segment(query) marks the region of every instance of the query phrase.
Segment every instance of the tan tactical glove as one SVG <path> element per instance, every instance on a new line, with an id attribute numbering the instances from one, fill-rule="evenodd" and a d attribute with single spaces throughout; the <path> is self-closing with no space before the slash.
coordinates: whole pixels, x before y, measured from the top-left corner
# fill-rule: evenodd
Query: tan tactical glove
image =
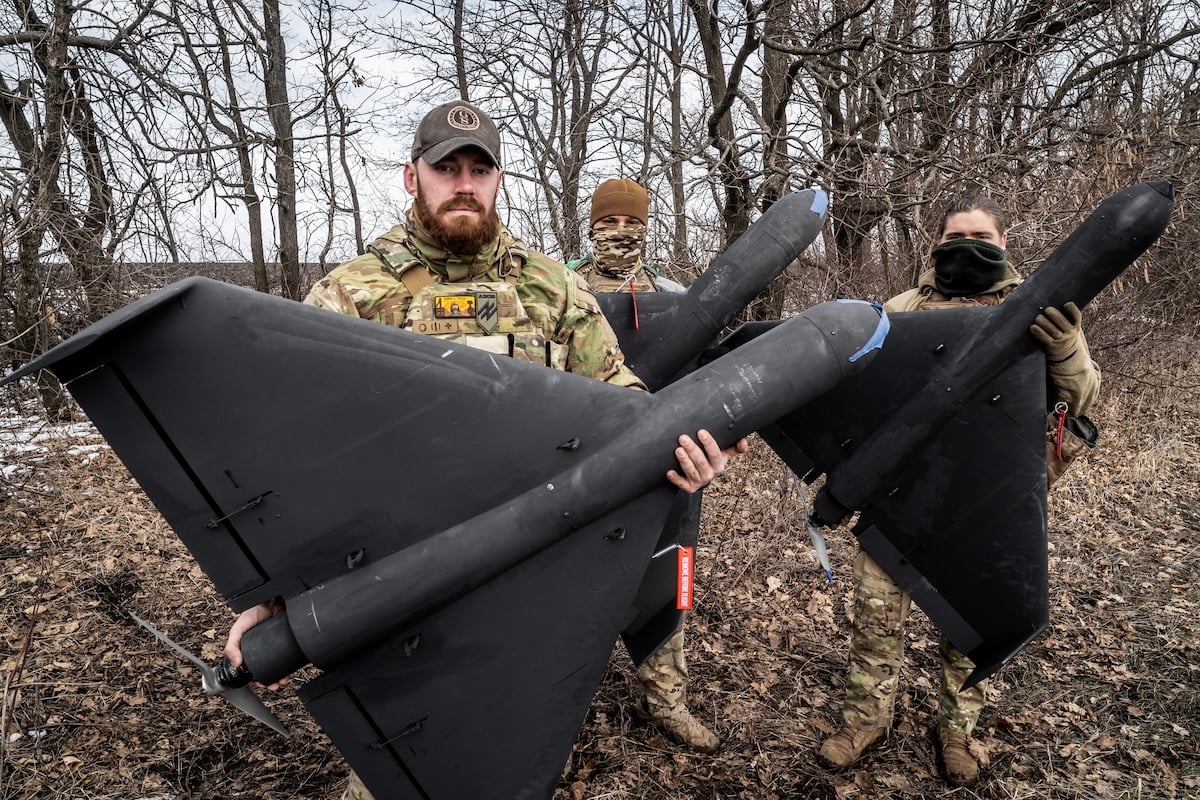
<path id="1" fill-rule="evenodd" d="M 1061 311 L 1053 307 L 1048 307 L 1036 319 L 1029 332 L 1037 339 L 1045 351 L 1047 360 L 1052 363 L 1066 361 L 1078 348 L 1078 342 L 1081 332 L 1081 313 L 1074 302 L 1068 302 Z"/>

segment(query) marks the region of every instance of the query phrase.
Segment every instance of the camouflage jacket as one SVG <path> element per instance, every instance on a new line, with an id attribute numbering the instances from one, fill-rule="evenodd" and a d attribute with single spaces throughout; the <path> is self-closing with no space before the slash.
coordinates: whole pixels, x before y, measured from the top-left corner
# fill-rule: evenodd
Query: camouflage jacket
<path id="1" fill-rule="evenodd" d="M 629 292 L 631 289 L 636 292 L 682 292 L 687 291 L 683 285 L 662 276 L 652 267 L 644 263 L 640 263 L 633 280 L 622 279 L 603 274 L 596 270 L 591 255 L 569 261 L 567 267 L 585 279 L 593 292 Z"/>
<path id="2" fill-rule="evenodd" d="M 409 312 L 413 298 L 403 273 L 420 269 L 424 282 L 443 283 L 513 282 L 528 322 L 548 341 L 565 349 L 565 370 L 618 385 L 645 388 L 643 383 L 626 367 L 616 337 L 585 282 L 552 258 L 530 250 L 503 227 L 497 241 L 469 260 L 456 257 L 433 244 L 423 233 L 411 210 L 404 224 L 396 225 L 370 245 L 367 252 L 335 268 L 312 287 L 304 302 L 343 314 L 410 329 Z"/>
<path id="3" fill-rule="evenodd" d="M 1078 416 L 1086 413 L 1098 394 L 1101 379 L 1099 367 L 1091 359 L 1085 336 L 1080 332 L 1077 349 L 1071 356 L 1061 362 L 1047 364 L 1047 372 L 1052 389 L 1049 406 L 1060 401 L 1067 403 L 1070 415 Z M 1023 280 L 1010 264 L 1006 275 L 982 293 L 968 297 L 948 297 L 937 291 L 934 281 L 934 269 L 928 269 L 919 277 L 918 286 L 893 297 L 884 304 L 885 311 L 896 312 L 997 305 L 1005 299 Z"/>

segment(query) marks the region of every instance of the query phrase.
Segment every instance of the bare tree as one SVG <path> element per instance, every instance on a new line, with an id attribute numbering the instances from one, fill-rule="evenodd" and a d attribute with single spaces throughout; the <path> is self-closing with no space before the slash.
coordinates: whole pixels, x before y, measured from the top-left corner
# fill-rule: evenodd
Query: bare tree
<path id="1" fill-rule="evenodd" d="M 549 3 L 528 2 L 499 4 L 456 0 L 449 14 L 439 4 L 411 3 L 409 14 L 422 20 L 418 25 L 408 19 L 391 32 L 398 53 L 427 60 L 431 95 L 439 97 L 439 89 L 472 87 L 469 99 L 486 107 L 496 116 L 507 142 L 508 174 L 533 190 L 509 206 L 536 247 L 569 256 L 580 252 L 580 180 L 599 143 L 592 130 L 596 120 L 610 111 L 630 90 L 623 80 L 640 66 L 640 59 L 618 61 L 611 56 L 621 30 L 611 4 L 597 0 L 565 0 Z M 510 181 L 508 191 L 524 192 L 520 185 Z M 436 41 L 452 43 L 438 48 Z"/>
<path id="2" fill-rule="evenodd" d="M 7 145 L 0 228 L 0 258 L 5 276 L 15 273 L 15 280 L 0 280 L 0 288 L 11 315 L 11 325 L 0 324 L 6 362 L 23 361 L 43 351 L 60 338 L 115 309 L 123 302 L 114 255 L 119 237 L 129 229 L 129 220 L 141 208 L 140 192 L 113 183 L 113 157 L 137 153 L 111 141 L 111 121 L 95 102 L 113 88 L 114 74 L 109 68 L 129 58 L 130 34 L 145 17 L 135 15 L 119 26 L 106 17 L 89 16 L 89 34 L 76 32 L 75 17 L 89 9 L 58 0 L 50 5 L 48 22 L 31 5 L 15 1 L 5 12 L 8 34 L 0 38 L 0 52 L 7 65 L 6 72 L 17 80 L 0 77 L 0 113 Z M 44 403 L 54 417 L 68 413 L 65 400 L 53 378 L 45 374 L 38 381 Z"/>
<path id="3" fill-rule="evenodd" d="M 669 259 L 668 273 L 673 277 L 680 277 L 696 268 L 689 247 L 688 224 L 685 188 L 685 169 L 693 149 L 685 122 L 683 99 L 688 31 L 686 24 L 687 17 L 674 1 L 663 4 L 656 14 L 653 3 L 647 3 L 646 13 L 647 45 L 646 50 L 650 76 L 646 82 L 647 92 L 642 112 L 645 123 L 646 141 L 653 145 L 645 149 L 644 174 L 649 175 L 660 168 L 667 188 L 658 195 L 669 197 L 669 204 L 659 201 L 656 221 L 659 227 L 668 225 Z M 662 125 L 662 115 L 655 113 L 664 101 L 669 109 L 666 126 Z M 656 157 L 658 164 L 649 163 L 650 157 Z"/>
<path id="4" fill-rule="evenodd" d="M 96 319 L 117 306 L 111 253 L 106 241 L 112 230 L 113 199 L 99 125 L 96 119 L 82 66 L 72 53 L 72 46 L 93 46 L 101 42 L 79 39 L 71 31 L 74 6 L 62 0 L 55 0 L 49 25 L 41 21 L 32 8 L 17 6 L 24 27 L 15 39 L 29 45 L 31 70 L 15 89 L 0 83 L 0 115 L 25 177 L 12 204 L 23 210 L 15 232 L 16 238 L 50 236 L 75 272 L 86 303 L 85 319 Z M 72 202 L 79 194 L 87 198 L 83 205 Z M 104 47 L 117 46 L 115 41 L 102 43 Z M 72 191 L 66 192 L 63 182 L 69 182 Z"/>
<path id="5" fill-rule="evenodd" d="M 704 196 L 708 189 L 703 155 L 707 142 L 704 111 L 688 108 L 689 100 L 700 93 L 700 83 L 691 65 L 699 50 L 693 22 L 682 0 L 658 2 L 645 1 L 640 8 L 623 10 L 621 24 L 632 33 L 628 48 L 619 49 L 616 54 L 621 61 L 643 64 L 628 79 L 640 89 L 641 96 L 612 104 L 607 113 L 596 118 L 594 131 L 614 152 L 615 164 L 602 161 L 587 166 L 594 185 L 607 177 L 630 177 L 645 185 L 653 198 L 646 256 L 652 261 L 656 252 L 665 251 L 666 257 L 659 267 L 667 276 L 689 283 L 716 250 L 714 227 L 703 223 L 712 204 L 691 202 L 695 195 Z"/>
<path id="6" fill-rule="evenodd" d="M 362 209 L 352 160 L 357 157 L 360 163 L 365 159 L 354 153 L 351 140 L 356 130 L 352 112 L 343 100 L 342 91 L 348 80 L 352 86 L 362 87 L 366 80 L 356 68 L 352 51 L 353 39 L 341 43 L 335 42 L 333 32 L 348 22 L 339 12 L 337 5 L 329 0 L 317 0 L 310 9 L 302 8 L 300 12 L 306 14 L 313 44 L 311 58 L 320 65 L 321 85 L 320 109 L 321 135 L 317 137 L 313 161 L 316 166 L 316 183 L 324 209 L 319 212 L 324 235 L 318 255 L 318 266 L 322 274 L 328 271 L 334 250 L 339 217 L 348 215 L 352 225 L 353 255 L 365 252 Z M 344 261 L 350 253 L 337 253 L 333 261 Z"/>
<path id="7" fill-rule="evenodd" d="M 194 197 L 213 191 L 219 202 L 234 200 L 244 208 L 254 286 L 265 293 L 270 289 L 263 219 L 264 198 L 258 187 L 258 160 L 255 152 L 269 136 L 261 132 L 257 102 L 243 97 L 248 85 L 242 78 L 254 63 L 247 60 L 257 25 L 241 3 L 206 0 L 204 5 L 193 6 L 174 0 L 168 5 L 156 8 L 155 14 L 169 33 L 161 52 L 148 53 L 141 66 L 148 81 L 154 82 L 170 99 L 182 124 L 174 129 L 156 129 L 149 134 L 158 151 L 176 156 L 194 186 Z M 225 242 L 235 253 L 239 248 L 235 242 Z M 186 60 L 175 57 L 180 51 Z"/>
<path id="8" fill-rule="evenodd" d="M 300 285 L 298 235 L 296 214 L 297 194 L 294 149 L 292 109 L 289 102 L 287 84 L 286 50 L 281 28 L 278 0 L 263 0 L 263 13 L 265 50 L 262 54 L 263 64 L 263 81 L 270 123 L 274 135 L 271 142 L 275 180 L 275 204 L 277 220 L 277 250 L 280 266 L 281 292 L 284 297 L 300 300 L 304 290 Z"/>
<path id="9" fill-rule="evenodd" d="M 316 2 L 316 33 L 328 37 L 315 46 L 326 64 L 317 84 L 296 104 L 290 99 L 288 62 L 279 4 L 269 0 L 258 9 L 237 0 L 206 0 L 200 5 L 189 5 L 186 0 L 175 0 L 168 6 L 155 6 L 154 17 L 166 32 L 162 46 L 144 55 L 140 66 L 144 77 L 172 100 L 172 110 L 181 124 L 150 132 L 155 150 L 185 165 L 184 174 L 194 186 L 194 198 L 209 197 L 243 210 L 255 288 L 268 292 L 272 283 L 267 267 L 276 264 L 281 295 L 297 299 L 305 292 L 300 278 L 299 221 L 301 189 L 336 198 L 334 184 L 351 186 L 354 178 L 345 141 L 353 135 L 346 108 L 339 106 L 339 88 L 354 76 L 346 61 L 332 50 L 334 4 Z M 312 125 L 311 120 L 325 121 L 324 127 L 305 135 L 325 143 L 331 155 L 340 150 L 338 169 L 312 169 L 314 187 L 300 185 L 296 162 L 297 124 Z M 238 240 L 223 240 L 218 244 L 230 254 L 244 255 Z M 273 209 L 276 225 L 269 229 L 264 214 Z M 356 239 L 361 246 L 361 221 L 355 220 Z M 333 248 L 327 228 L 325 253 Z M 357 194 L 352 192 L 351 208 L 357 205 Z"/>
<path id="10" fill-rule="evenodd" d="M 748 61 L 760 48 L 761 8 L 748 3 L 743 4 L 743 16 L 730 26 L 740 31 L 732 58 L 727 67 L 722 18 L 715 3 L 710 6 L 706 0 L 686 0 L 696 20 L 703 57 L 702 73 L 706 80 L 710 105 L 707 124 L 709 144 L 716 154 L 713 163 L 714 180 L 721 193 L 722 247 L 739 237 L 749 226 L 755 202 L 752 183 L 753 173 L 745 164 L 745 137 L 737 132 L 735 106 L 742 91 L 741 80 Z"/>
<path id="11" fill-rule="evenodd" d="M 1076 196 L 1085 176 L 1066 173 L 1065 154 L 1080 155 L 1082 120 L 1094 114 L 1098 88 L 1107 78 L 1172 56 L 1170 49 L 1183 42 L 1195 53 L 1196 31 L 1181 8 L 1155 15 L 1141 0 L 1059 4 L 1015 0 L 992 4 L 934 0 L 930 3 L 839 0 L 831 5 L 802 2 L 791 36 L 771 45 L 795 56 L 795 100 L 820 112 L 820 146 L 801 136 L 798 157 L 811 165 L 835 194 L 829 251 L 845 293 L 885 294 L 910 285 L 922 264 L 932 210 L 950 194 L 982 189 L 1009 200 L 1019 219 L 1039 198 Z M 1159 19 L 1158 27 L 1124 31 L 1123 19 Z M 1058 235 L 1043 227 L 1038 248 Z M 1018 256 L 1025 238 L 1016 236 Z"/>

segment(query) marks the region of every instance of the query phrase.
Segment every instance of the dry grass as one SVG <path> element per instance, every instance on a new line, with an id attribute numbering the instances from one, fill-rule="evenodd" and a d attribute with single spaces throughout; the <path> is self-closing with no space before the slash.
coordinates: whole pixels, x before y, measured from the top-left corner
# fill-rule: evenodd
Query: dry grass
<path id="1" fill-rule="evenodd" d="M 848 633 L 846 610 L 854 540 L 843 530 L 828 537 L 838 582 L 827 587 L 798 519 L 805 501 L 760 442 L 707 494 L 696 609 L 688 621 L 692 707 L 725 738 L 714 756 L 691 755 L 632 718 L 633 674 L 619 647 L 596 698 L 556 800 L 639 798 L 1004 798 L 1179 798 L 1200 796 L 1200 592 L 1194 579 L 1200 560 L 1200 371 L 1179 343 L 1155 360 L 1154 377 L 1107 371 L 1105 397 L 1094 415 L 1103 427 L 1103 444 L 1056 486 L 1051 503 L 1051 627 L 994 679 L 976 739 L 987 764 L 983 781 L 971 789 L 948 790 L 938 777 L 930 732 L 937 702 L 936 633 L 918 611 L 908 629 L 908 658 L 891 738 L 857 767 L 837 774 L 818 766 L 814 750 L 837 723 Z M 130 622 L 125 611 L 153 620 L 180 644 L 215 660 L 232 616 L 121 465 L 104 449 L 85 462 L 76 435 L 48 438 L 33 452 L 7 459 L 21 471 L 0 481 L 0 678 L 4 693 L 0 798 L 323 798 L 337 795 L 345 768 L 290 691 L 268 701 L 295 734 L 286 741 L 199 693 L 195 673 Z"/>

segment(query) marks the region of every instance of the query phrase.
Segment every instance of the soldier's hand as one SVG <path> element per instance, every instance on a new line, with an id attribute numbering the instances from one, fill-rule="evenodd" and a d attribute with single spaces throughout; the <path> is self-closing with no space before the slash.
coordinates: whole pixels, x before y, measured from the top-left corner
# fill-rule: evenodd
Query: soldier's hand
<path id="1" fill-rule="evenodd" d="M 1042 346 L 1049 362 L 1061 362 L 1072 356 L 1078 348 L 1078 341 L 1081 331 L 1081 312 L 1074 302 L 1068 302 L 1060 310 L 1049 306 L 1036 319 L 1029 331 Z"/>
<path id="2" fill-rule="evenodd" d="M 238 616 L 230 630 L 224 649 L 224 654 L 235 668 L 241 666 L 244 661 L 240 646 L 241 641 L 246 632 L 257 625 L 279 614 L 283 609 L 282 603 L 275 601 L 268 601 L 245 610 Z M 267 689 L 276 690 L 286 682 L 286 678 L 268 686 Z"/>
<path id="3" fill-rule="evenodd" d="M 680 467 L 679 471 L 671 470 L 667 471 L 667 479 L 675 486 L 689 493 L 693 493 L 705 487 L 726 468 L 729 458 L 747 452 L 748 442 L 744 438 L 728 448 L 722 450 L 714 438 L 706 430 L 699 430 L 695 441 L 685 434 L 679 437 L 679 445 L 675 452 Z"/>

